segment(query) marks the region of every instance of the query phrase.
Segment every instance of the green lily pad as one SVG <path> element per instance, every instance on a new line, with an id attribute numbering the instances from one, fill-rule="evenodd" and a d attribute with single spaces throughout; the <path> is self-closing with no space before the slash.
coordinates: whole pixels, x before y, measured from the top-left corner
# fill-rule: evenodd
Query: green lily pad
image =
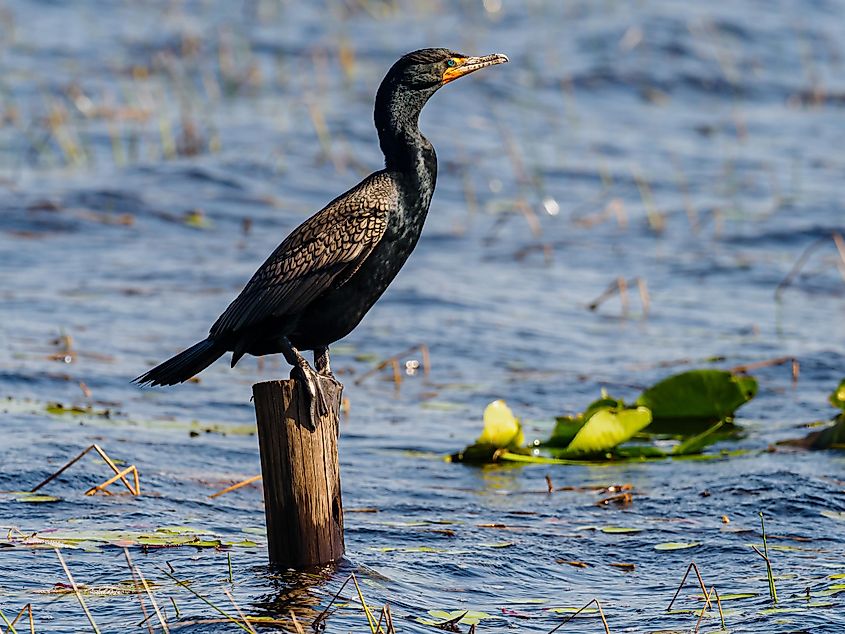
<path id="1" fill-rule="evenodd" d="M 600 528 L 600 531 L 607 534 L 632 534 L 642 532 L 643 529 L 630 527 L 610 526 Z"/>
<path id="2" fill-rule="evenodd" d="M 756 593 L 728 593 L 719 595 L 719 600 L 723 602 L 725 601 L 740 600 L 754 598 L 760 595 Z"/>
<path id="3" fill-rule="evenodd" d="M 737 409 L 755 396 L 758 388 L 757 382 L 753 377 L 745 375 L 736 375 L 726 371 L 711 369 L 697 369 L 671 376 L 661 381 L 643 392 L 637 400 L 635 404 L 651 408 L 654 422 L 663 426 L 669 422 L 670 427 L 697 422 L 702 422 L 711 424 L 732 416 Z"/>
<path id="4" fill-rule="evenodd" d="M 566 448 L 589 419 L 598 411 L 602 409 L 625 409 L 625 404 L 621 401 L 608 396 L 606 392 L 602 389 L 602 396 L 588 405 L 584 412 L 573 416 L 563 416 L 557 417 L 555 426 L 549 438 L 543 444 L 550 447 Z"/>
<path id="5" fill-rule="evenodd" d="M 605 408 L 596 410 L 579 431 L 566 449 L 567 454 L 596 454 L 608 451 L 630 438 L 639 431 L 648 426 L 652 419 L 650 411 L 645 407 L 638 407 L 634 409 L 627 409 Z"/>
<path id="6" fill-rule="evenodd" d="M 693 548 L 700 546 L 702 542 L 665 542 L 654 545 L 654 550 L 659 551 L 668 551 L 681 550 Z"/>
<path id="7" fill-rule="evenodd" d="M 438 626 L 444 623 L 454 621 L 460 617 L 461 618 L 455 622 L 468 625 L 477 625 L 481 620 L 492 618 L 489 614 L 482 612 L 470 610 L 453 610 L 448 612 L 443 610 L 429 610 L 428 613 L 432 618 L 431 620 L 418 617 L 417 621 L 424 624 Z"/>
<path id="8" fill-rule="evenodd" d="M 62 498 L 52 495 L 24 492 L 15 496 L 15 501 L 25 503 L 30 503 L 35 504 L 61 502 Z"/>

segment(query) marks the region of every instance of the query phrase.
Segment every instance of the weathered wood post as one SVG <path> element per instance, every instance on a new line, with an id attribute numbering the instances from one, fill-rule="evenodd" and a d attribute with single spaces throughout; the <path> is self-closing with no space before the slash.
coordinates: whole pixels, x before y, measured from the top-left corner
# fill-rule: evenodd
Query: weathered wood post
<path id="1" fill-rule="evenodd" d="M 330 408 L 330 414 L 318 421 L 313 432 L 301 424 L 308 416 L 305 399 L 293 380 L 274 380 L 253 385 L 262 473 L 269 556 L 271 563 L 294 567 L 305 567 L 327 563 L 339 559 L 344 553 L 343 518 L 338 451 L 339 415 L 341 388 L 325 382 L 324 389 Z"/>

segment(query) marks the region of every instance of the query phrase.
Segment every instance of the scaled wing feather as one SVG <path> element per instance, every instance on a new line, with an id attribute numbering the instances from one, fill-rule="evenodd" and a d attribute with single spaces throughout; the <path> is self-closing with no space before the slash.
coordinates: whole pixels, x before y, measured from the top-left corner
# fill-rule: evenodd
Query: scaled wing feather
<path id="1" fill-rule="evenodd" d="M 212 337 L 245 330 L 267 319 L 297 313 L 334 285 L 341 285 L 357 270 L 381 239 L 387 227 L 387 212 L 382 209 L 370 207 L 354 211 L 334 202 L 299 227 L 277 248 L 253 276 L 241 293 L 220 317 L 210 330 Z"/>

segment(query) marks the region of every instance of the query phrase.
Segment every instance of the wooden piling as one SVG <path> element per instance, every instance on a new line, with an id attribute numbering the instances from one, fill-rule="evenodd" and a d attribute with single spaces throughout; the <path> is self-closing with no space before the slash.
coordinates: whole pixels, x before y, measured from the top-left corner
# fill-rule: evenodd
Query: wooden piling
<path id="1" fill-rule="evenodd" d="M 339 559 L 344 553 L 343 516 L 338 458 L 338 416 L 342 389 L 328 382 L 324 382 L 324 390 L 331 409 L 329 415 L 318 421 L 313 432 L 302 424 L 308 417 L 305 399 L 293 379 L 253 384 L 263 482 L 269 556 L 271 563 L 298 568 L 322 564 Z"/>

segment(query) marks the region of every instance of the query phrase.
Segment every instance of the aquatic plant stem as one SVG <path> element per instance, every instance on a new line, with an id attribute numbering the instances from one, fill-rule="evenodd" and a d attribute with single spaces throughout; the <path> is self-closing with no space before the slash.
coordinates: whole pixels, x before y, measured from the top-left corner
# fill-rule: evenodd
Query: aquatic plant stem
<path id="1" fill-rule="evenodd" d="M 249 631 L 255 634 L 256 631 L 247 618 L 243 613 L 240 607 L 236 602 L 234 597 L 229 590 L 224 588 L 223 590 L 227 597 L 230 601 L 232 605 L 244 623 L 249 629 Z"/>
<path id="2" fill-rule="evenodd" d="M 230 486 L 223 489 L 209 496 L 212 499 L 233 491 L 257 481 L 261 480 L 262 476 L 259 474 L 248 478 Z"/>
<path id="3" fill-rule="evenodd" d="M 11 632 L 11 634 L 17 634 L 17 632 L 13 625 L 7 618 L 4 613 L 0 609 L 0 617 L 6 625 L 7 627 Z"/>
<path id="4" fill-rule="evenodd" d="M 18 613 L 8 626 L 13 633 L 15 631 L 14 626 L 21 618 L 27 612 L 29 625 L 30 634 L 35 634 L 35 631 L 33 615 L 32 604 L 28 602 Z"/>
<path id="5" fill-rule="evenodd" d="M 361 603 L 366 614 L 369 626 L 372 634 L 383 634 L 381 627 L 377 625 L 376 621 L 369 608 L 365 600 L 362 592 L 355 576 L 353 572 L 351 577 L 357 591 Z"/>
<path id="6" fill-rule="evenodd" d="M 134 569 L 141 581 L 144 589 L 151 603 L 159 621 L 165 634 L 169 634 L 169 629 L 147 582 L 141 570 L 135 565 Z"/>
<path id="7" fill-rule="evenodd" d="M 196 597 L 208 605 L 231 622 L 246 632 L 250 632 L 250 629 L 245 626 L 237 619 L 214 604 L 208 599 L 189 587 L 188 582 L 180 580 L 174 575 L 162 568 L 159 569 L 179 586 L 187 590 Z"/>
<path id="8" fill-rule="evenodd" d="M 594 598 L 589 602 L 570 615 L 546 634 L 552 634 L 560 629 L 564 625 L 575 618 L 575 617 L 594 603 L 596 604 L 606 634 L 611 634 L 604 614 L 600 603 L 598 599 Z"/>
<path id="9" fill-rule="evenodd" d="M 62 567 L 73 589 L 77 599 L 94 631 L 97 634 L 101 634 L 91 614 L 67 565 L 58 548 L 54 548 L 54 549 Z"/>
<path id="10" fill-rule="evenodd" d="M 328 611 L 340 595 L 343 590 L 352 578 L 351 574 L 343 583 L 338 590 L 324 610 L 315 618 L 311 625 L 313 629 L 317 630 L 321 621 L 327 618 Z"/>
<path id="11" fill-rule="evenodd" d="M 142 612 L 144 617 L 144 621 L 150 634 L 154 634 L 153 626 L 150 622 L 151 615 L 148 614 L 142 594 L 138 593 L 138 597 L 141 605 Z M 136 570 L 132 563 L 131 557 L 127 548 L 123 549 L 126 561 L 132 575 L 133 581 L 136 588 L 140 585 Z"/>
<path id="12" fill-rule="evenodd" d="M 707 590 L 697 566 L 695 562 L 691 562 L 688 566 L 676 591 L 672 599 L 666 609 L 667 612 L 669 612 L 678 596 L 686 581 L 690 571 L 694 571 L 698 579 L 699 585 L 705 597 L 706 604 L 705 605 L 705 609 L 709 609 L 711 607 Z"/>
<path id="13" fill-rule="evenodd" d="M 770 596 L 774 604 L 778 603 L 776 588 L 774 580 L 773 573 L 767 547 L 767 540 L 765 530 L 764 517 L 762 512 L 759 513 L 761 521 L 761 526 L 764 554 L 767 570 L 767 576 L 769 587 Z"/>

